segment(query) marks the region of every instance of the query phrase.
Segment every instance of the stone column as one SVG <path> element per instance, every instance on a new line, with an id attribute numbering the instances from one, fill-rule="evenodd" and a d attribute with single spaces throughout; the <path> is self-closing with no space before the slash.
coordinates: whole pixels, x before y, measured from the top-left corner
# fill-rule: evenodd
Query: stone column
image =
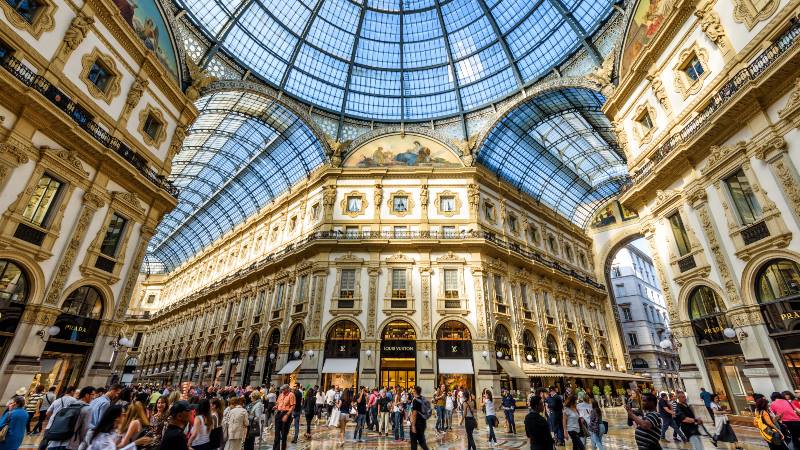
<path id="1" fill-rule="evenodd" d="M 313 293 L 310 308 L 311 313 L 310 316 L 311 320 L 307 335 L 307 340 L 320 339 L 320 329 L 322 318 L 323 300 L 328 273 L 328 268 L 327 263 L 314 263 L 313 273 L 314 283 Z"/>
<path id="2" fill-rule="evenodd" d="M 429 192 L 427 184 L 422 184 L 420 194 L 421 214 L 420 227 L 420 231 L 425 232 L 430 231 L 428 210 L 429 200 Z"/>
<path id="3" fill-rule="evenodd" d="M 473 277 L 474 289 L 474 300 L 476 305 L 477 319 L 477 326 L 478 338 L 483 339 L 487 339 L 487 321 L 486 300 L 484 296 L 483 287 L 483 269 L 478 265 L 473 265 L 469 267 Z"/>
<path id="4" fill-rule="evenodd" d="M 373 341 L 376 337 L 376 333 L 377 295 L 377 282 L 380 271 L 377 253 L 371 256 L 371 260 L 368 269 L 368 274 L 369 278 L 368 285 L 368 306 L 367 311 L 366 338 Z"/>
<path id="5" fill-rule="evenodd" d="M 60 313 L 59 309 L 46 305 L 28 305 L 22 315 L 14 337 L 9 346 L 5 363 L 5 371 L 0 374 L 0 390 L 1 398 L 9 399 L 13 396 L 15 391 L 21 387 L 28 387 L 34 376 L 42 369 L 39 358 L 45 347 L 48 327 L 52 326 Z M 37 335 L 41 330 L 43 333 L 44 339 Z"/>
<path id="6" fill-rule="evenodd" d="M 431 291 L 430 287 L 431 275 L 431 268 L 428 261 L 427 261 L 420 266 L 421 288 L 421 300 L 420 304 L 421 310 L 422 324 L 421 331 L 423 339 L 432 339 L 431 308 Z"/>

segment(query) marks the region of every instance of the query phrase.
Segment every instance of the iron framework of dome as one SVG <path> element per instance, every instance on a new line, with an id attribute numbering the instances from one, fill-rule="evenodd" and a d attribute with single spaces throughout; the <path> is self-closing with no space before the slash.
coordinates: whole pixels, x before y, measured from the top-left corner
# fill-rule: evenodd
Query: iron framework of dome
<path id="1" fill-rule="evenodd" d="M 340 116 L 389 122 L 422 121 L 458 115 L 483 107 L 517 92 L 541 78 L 569 57 L 582 45 L 598 63 L 599 55 L 589 39 L 613 11 L 611 0 L 198 0 L 175 0 L 213 44 L 203 57 L 200 64 L 208 64 L 216 52 L 221 51 L 265 82 L 298 99 Z"/>
<path id="2" fill-rule="evenodd" d="M 601 94 L 584 88 L 564 88 L 543 93 L 514 108 L 490 130 L 478 154 L 478 161 L 496 173 L 503 179 L 583 228 L 599 205 L 618 193 L 628 174 L 624 154 L 618 146 L 613 130 L 601 107 L 605 100 Z"/>

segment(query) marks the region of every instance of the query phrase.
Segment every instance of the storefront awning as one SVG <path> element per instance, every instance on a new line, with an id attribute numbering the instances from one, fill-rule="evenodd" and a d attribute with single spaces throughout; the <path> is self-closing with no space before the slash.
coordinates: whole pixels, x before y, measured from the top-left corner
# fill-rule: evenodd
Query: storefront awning
<path id="1" fill-rule="evenodd" d="M 281 370 L 277 372 L 280 375 L 286 375 L 294 373 L 301 364 L 303 360 L 298 359 L 294 360 L 288 362 Z"/>
<path id="2" fill-rule="evenodd" d="M 589 369 L 574 367 L 569 367 L 556 365 L 534 364 L 524 364 L 524 373 L 528 376 L 558 377 L 567 376 L 582 378 L 611 379 L 616 380 L 647 381 L 646 378 L 636 375 L 620 372 Z"/>
<path id="3" fill-rule="evenodd" d="M 357 372 L 358 359 L 354 358 L 327 358 L 324 363 L 322 373 L 345 374 L 353 374 Z"/>
<path id="4" fill-rule="evenodd" d="M 440 359 L 438 360 L 439 372 L 441 374 L 474 374 L 472 359 Z"/>
<path id="5" fill-rule="evenodd" d="M 505 373 L 507 373 L 510 377 L 515 378 L 528 378 L 524 371 L 513 361 L 498 359 L 497 362 Z"/>

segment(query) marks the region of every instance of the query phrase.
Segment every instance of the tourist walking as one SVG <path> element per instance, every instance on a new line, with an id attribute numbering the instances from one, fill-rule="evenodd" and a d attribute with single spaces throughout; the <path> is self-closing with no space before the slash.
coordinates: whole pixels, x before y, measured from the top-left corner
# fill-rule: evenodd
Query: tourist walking
<path id="1" fill-rule="evenodd" d="M 779 422 L 785 425 L 788 431 L 795 450 L 800 450 L 800 410 L 793 404 L 794 396 L 789 390 L 782 393 L 775 392 L 770 396 L 771 402 L 770 409 Z M 712 400 L 712 410 L 715 411 L 713 407 L 714 402 Z"/>
<path id="2" fill-rule="evenodd" d="M 461 415 L 462 417 L 461 422 L 465 427 L 468 445 L 468 450 L 477 450 L 473 434 L 477 426 L 476 414 L 475 409 L 476 407 L 474 399 L 470 393 L 466 389 L 463 393 L 463 399 L 461 403 Z"/>
<path id="3" fill-rule="evenodd" d="M 535 395 L 530 398 L 529 405 L 530 409 L 524 420 L 525 431 L 529 441 L 531 450 L 553 450 L 555 444 L 550 425 L 543 415 L 544 409 L 544 403 L 543 398 L 539 395 Z"/>
<path id="4" fill-rule="evenodd" d="M 357 414 L 356 419 L 356 424 L 353 436 L 353 440 L 357 442 L 363 442 L 363 432 L 366 425 L 367 405 L 369 395 L 366 387 L 362 386 L 360 391 L 356 400 L 356 410 Z"/>
<path id="5" fill-rule="evenodd" d="M 563 428 L 567 433 L 565 439 L 572 440 L 572 450 L 585 450 L 585 446 L 581 435 L 580 416 L 577 409 L 577 397 L 575 394 L 568 396 L 564 404 L 563 424 Z"/>
<path id="6" fill-rule="evenodd" d="M 280 388 L 280 395 L 278 396 L 275 408 L 274 433 L 273 450 L 285 450 L 288 444 L 288 436 L 291 425 L 292 414 L 295 408 L 296 397 L 287 384 L 283 384 Z"/>
<path id="7" fill-rule="evenodd" d="M 306 419 L 306 432 L 304 436 L 307 440 L 311 440 L 311 428 L 312 422 L 317 414 L 317 412 L 321 407 L 321 403 L 317 404 L 319 395 L 318 386 L 315 386 L 306 390 L 303 405 L 304 414 Z"/>
<path id="8" fill-rule="evenodd" d="M 389 406 L 391 402 L 385 390 L 381 390 L 377 401 L 378 409 L 378 435 L 388 436 L 389 432 L 389 417 L 390 411 Z"/>
<path id="9" fill-rule="evenodd" d="M 210 450 L 210 431 L 213 426 L 210 402 L 206 399 L 202 399 L 199 403 L 193 423 L 192 429 L 187 443 L 195 450 Z"/>
<path id="10" fill-rule="evenodd" d="M 249 423 L 247 411 L 243 407 L 243 399 L 235 397 L 229 399 L 231 407 L 228 413 L 227 419 L 224 420 L 225 424 L 223 429 L 226 437 L 225 450 L 240 450 L 246 435 Z M 279 449 L 276 445 L 274 448 Z"/>
<path id="11" fill-rule="evenodd" d="M 509 390 L 503 388 L 502 393 L 502 407 L 505 417 L 507 424 L 507 432 L 514 434 L 516 433 L 516 429 L 514 417 L 515 404 L 516 400 Z"/>
<path id="12" fill-rule="evenodd" d="M 438 432 L 443 432 L 445 427 L 445 398 L 446 396 L 445 385 L 441 384 L 434 394 L 433 399 L 433 403 L 435 407 L 436 411 L 437 418 L 435 426 L 435 430 Z"/>
<path id="13" fill-rule="evenodd" d="M 711 407 L 711 403 L 713 396 L 710 392 L 706 391 L 705 388 L 701 387 L 699 396 L 704 403 L 704 405 L 713 423 L 714 419 L 714 413 Z"/>
<path id="14" fill-rule="evenodd" d="M 661 426 L 660 439 L 666 442 L 670 442 L 666 438 L 666 433 L 670 427 L 673 428 L 673 439 L 678 442 L 687 440 L 683 435 L 678 424 L 674 419 L 675 413 L 672 407 L 672 403 L 668 397 L 667 393 L 662 392 L 658 401 L 658 411 L 662 424 Z"/>
<path id="15" fill-rule="evenodd" d="M 642 394 L 641 405 L 641 417 L 635 413 L 628 402 L 624 406 L 630 419 L 635 425 L 635 439 L 638 450 L 661 450 L 660 439 L 660 431 L 661 427 L 660 418 L 656 410 L 657 402 L 655 395 L 648 393 Z"/>
<path id="16" fill-rule="evenodd" d="M 350 388 L 345 388 L 337 402 L 337 406 L 339 413 L 338 425 L 339 429 L 339 445 L 343 446 L 345 442 L 345 432 L 350 413 L 352 406 L 352 396 Z"/>
<path id="17" fill-rule="evenodd" d="M 683 434 L 688 440 L 694 450 L 702 450 L 703 446 L 699 427 L 703 424 L 702 419 L 696 417 L 694 412 L 687 402 L 686 394 L 682 391 L 678 391 L 677 396 L 677 402 L 675 412 L 675 420 L 679 425 Z M 706 391 L 701 388 L 704 393 Z"/>
<path id="18" fill-rule="evenodd" d="M 402 397 L 399 392 L 393 397 L 392 404 L 392 415 L 394 438 L 395 441 L 399 441 L 404 440 L 404 416 L 405 406 L 402 400 Z"/>
<path id="19" fill-rule="evenodd" d="M 410 435 L 410 446 L 411 450 L 417 450 L 418 447 L 424 450 L 429 450 L 427 445 L 425 436 L 426 422 L 431 412 L 430 402 L 421 395 L 422 390 L 420 386 L 415 386 L 414 391 L 413 398 L 411 402 Z"/>
<path id="20" fill-rule="evenodd" d="M 547 406 L 547 416 L 551 430 L 558 445 L 560 446 L 564 445 L 563 413 L 563 400 L 554 387 L 550 387 L 549 394 L 546 398 L 545 402 Z"/>
<path id="21" fill-rule="evenodd" d="M 606 425 L 603 421 L 603 414 L 599 404 L 596 399 L 591 399 L 591 408 L 590 417 L 588 423 L 588 427 L 590 435 L 591 446 L 590 450 L 604 450 L 603 442 L 602 441 L 604 433 L 608 431 L 605 428 Z"/>
<path id="22" fill-rule="evenodd" d="M 24 397 L 17 395 L 6 406 L 6 410 L 0 420 L 0 429 L 7 427 L 6 435 L 6 439 L 0 443 L 0 450 L 16 450 L 20 447 L 28 429 L 29 415 L 25 408 L 25 401 Z"/>
<path id="23" fill-rule="evenodd" d="M 768 399 L 761 397 L 755 401 L 754 423 L 762 438 L 767 444 L 770 450 L 786 450 L 785 437 L 779 428 L 774 417 L 770 414 Z"/>
<path id="24" fill-rule="evenodd" d="M 489 389 L 485 389 L 483 393 L 483 405 L 485 412 L 485 419 L 489 430 L 488 439 L 488 444 L 496 443 L 497 441 L 494 429 L 498 424 L 495 411 L 495 407 L 491 392 Z"/>

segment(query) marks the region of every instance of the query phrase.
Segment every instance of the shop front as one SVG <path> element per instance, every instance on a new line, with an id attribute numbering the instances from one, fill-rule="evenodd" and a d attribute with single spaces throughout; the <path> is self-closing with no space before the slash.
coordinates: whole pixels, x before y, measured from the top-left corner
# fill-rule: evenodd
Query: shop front
<path id="1" fill-rule="evenodd" d="M 262 384 L 271 384 L 272 377 L 276 369 L 276 361 L 279 350 L 280 336 L 280 331 L 274 328 L 269 337 L 267 347 L 267 358 L 265 358 L 264 368 L 262 372 Z"/>
<path id="2" fill-rule="evenodd" d="M 495 345 L 495 354 L 500 376 L 500 384 L 502 388 L 512 391 L 526 388 L 528 383 L 524 381 L 527 377 L 522 369 L 514 362 L 512 354 L 512 343 L 510 334 L 506 326 L 501 324 L 496 327 L 494 335 Z"/>
<path id="3" fill-rule="evenodd" d="M 736 340 L 726 336 L 725 330 L 731 327 L 725 314 L 726 310 L 724 305 L 715 291 L 707 286 L 699 286 L 691 292 L 688 303 L 690 319 L 695 336 L 698 348 L 702 354 L 711 385 L 712 392 L 720 395 L 721 404 L 724 408 L 732 410 L 737 413 L 747 410 L 752 400 L 753 389 L 748 378 L 745 374 L 745 359 L 740 345 Z"/>
<path id="4" fill-rule="evenodd" d="M 437 385 L 443 384 L 449 389 L 462 387 L 474 392 L 475 383 L 474 378 L 473 353 L 471 333 L 463 323 L 456 321 L 448 321 L 441 325 L 437 333 Z"/>
<path id="5" fill-rule="evenodd" d="M 303 342 L 305 335 L 303 324 L 297 324 L 293 329 L 290 338 L 290 343 L 287 358 L 287 362 L 278 372 L 281 377 L 281 383 L 294 386 L 297 380 L 299 369 L 302 363 L 303 353 Z"/>
<path id="6" fill-rule="evenodd" d="M 333 325 L 327 335 L 324 351 L 324 359 L 322 371 L 322 386 L 326 388 L 333 386 L 344 388 L 357 387 L 361 337 L 360 330 L 356 324 L 348 320 L 342 320 Z"/>
<path id="7" fill-rule="evenodd" d="M 28 297 L 28 280 L 27 276 L 21 267 L 8 260 L 0 259 L 0 362 L 4 359 L 9 345 L 10 345 L 26 305 Z"/>
<path id="8" fill-rule="evenodd" d="M 77 385 L 86 369 L 86 365 L 90 358 L 101 323 L 101 319 L 103 312 L 103 300 L 99 291 L 91 286 L 82 286 L 71 292 L 61 307 L 62 312 L 55 321 L 53 331 L 57 326 L 58 332 L 48 339 L 41 357 L 41 371 L 35 375 L 31 383 L 31 389 L 41 383 L 46 389 L 55 385 L 57 392 L 69 385 Z"/>
<path id="9" fill-rule="evenodd" d="M 245 386 L 251 385 L 251 377 L 255 370 L 257 359 L 258 348 L 260 339 L 258 334 L 254 334 L 251 338 L 248 347 L 247 358 L 246 356 L 244 372 L 242 379 L 242 385 Z"/>
<path id="10" fill-rule="evenodd" d="M 221 386 L 224 380 L 224 366 L 225 356 L 223 353 L 219 353 L 216 358 L 210 370 L 211 374 L 212 385 Z"/>
<path id="11" fill-rule="evenodd" d="M 767 262 L 755 278 L 755 294 L 770 335 L 781 352 L 786 370 L 793 385 L 794 390 L 800 388 L 800 265 L 787 259 L 778 259 Z"/>
<path id="12" fill-rule="evenodd" d="M 393 321 L 386 325 L 382 334 L 380 357 L 380 387 L 392 387 L 411 388 L 416 385 L 416 334 L 413 328 L 407 321 Z"/>

